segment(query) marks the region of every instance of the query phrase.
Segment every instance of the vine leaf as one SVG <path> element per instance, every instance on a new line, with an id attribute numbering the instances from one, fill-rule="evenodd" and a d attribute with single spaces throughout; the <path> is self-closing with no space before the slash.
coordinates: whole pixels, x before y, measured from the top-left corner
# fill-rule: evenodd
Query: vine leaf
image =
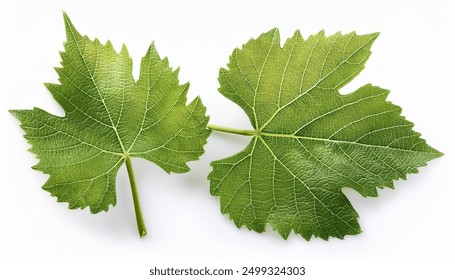
<path id="1" fill-rule="evenodd" d="M 68 202 L 71 209 L 89 207 L 92 213 L 108 210 L 109 205 L 116 205 L 115 183 L 117 171 L 122 164 L 126 162 L 132 185 L 133 198 L 137 199 L 131 161 L 131 157 L 139 157 L 154 162 L 167 172 L 183 173 L 189 171 L 186 162 L 198 159 L 203 153 L 203 147 L 210 132 L 206 127 L 209 118 L 204 115 L 206 110 L 198 97 L 188 105 L 186 95 L 190 84 L 179 85 L 178 70 L 173 71 L 169 66 L 167 58 L 161 59 L 152 43 L 142 60 L 139 79 L 135 81 L 132 75 L 132 61 L 125 46 L 117 54 L 109 40 L 104 46 L 96 38 L 93 42 L 86 36 L 79 34 L 66 14 L 64 14 L 67 40 L 64 46 L 65 51 L 61 53 L 62 67 L 54 68 L 59 76 L 60 84 L 45 84 L 53 97 L 62 107 L 67 115 L 63 117 L 54 116 L 38 108 L 31 110 L 12 110 L 11 113 L 19 119 L 25 132 L 25 137 L 32 146 L 31 151 L 38 156 L 39 163 L 33 168 L 51 176 L 43 187 L 61 202 Z M 140 214 L 139 201 L 134 200 L 136 215 Z M 138 225 L 141 236 L 145 235 L 145 227 L 140 227 L 138 217 Z"/>
<path id="2" fill-rule="evenodd" d="M 327 240 L 330 236 L 339 238 L 360 233 L 358 215 L 342 192 L 342 187 L 351 187 L 365 197 L 378 196 L 377 188 L 388 187 L 393 189 L 393 180 L 406 177 L 408 173 L 417 173 L 417 168 L 442 154 L 428 145 L 412 128 L 413 124 L 401 116 L 401 108 L 385 100 L 390 91 L 368 84 L 347 95 L 341 94 L 337 91 L 361 72 L 370 54 L 370 47 L 379 34 L 359 35 L 352 33 L 344 35 L 339 33 L 326 37 L 323 31 L 304 40 L 298 30 L 281 48 L 279 31 L 274 29 L 247 42 L 241 49 L 234 49 L 226 69 L 221 69 L 219 74 L 220 92 L 241 107 L 249 118 L 254 130 L 246 131 L 209 126 L 213 129 L 254 136 L 244 150 L 235 155 L 212 163 L 213 169 L 209 176 L 212 195 L 220 196 L 222 213 L 228 213 L 238 227 L 245 225 L 248 229 L 263 233 L 267 222 L 286 239 L 292 230 L 308 240 L 314 235 Z"/>

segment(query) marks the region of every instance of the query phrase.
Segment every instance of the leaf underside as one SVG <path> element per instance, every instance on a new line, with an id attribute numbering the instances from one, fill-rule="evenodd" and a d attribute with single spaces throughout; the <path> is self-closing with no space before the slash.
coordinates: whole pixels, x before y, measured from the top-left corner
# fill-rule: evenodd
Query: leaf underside
<path id="1" fill-rule="evenodd" d="M 352 33 L 344 35 L 337 33 L 328 37 L 321 32 L 304 40 L 298 30 L 281 48 L 279 32 L 276 28 L 248 42 L 240 49 L 235 49 L 230 58 L 227 69 L 220 69 L 220 93 L 237 104 L 246 112 L 256 133 L 247 147 L 237 154 L 212 163 L 213 169 L 209 176 L 212 195 L 220 196 L 222 213 L 228 214 L 238 227 L 245 225 L 248 229 L 263 233 L 268 222 L 285 239 L 293 231 L 308 240 L 313 236 L 327 240 L 330 236 L 339 238 L 360 233 L 358 215 L 342 191 L 342 187 L 351 187 L 365 197 L 378 196 L 377 188 L 393 187 L 393 180 L 405 178 L 408 173 L 417 173 L 417 168 L 442 154 L 428 145 L 419 133 L 412 130 L 413 124 L 401 116 L 401 108 L 385 100 L 390 91 L 368 84 L 347 95 L 340 95 L 339 90 L 361 72 L 370 54 L 370 47 L 379 34 L 359 35 Z"/>
<path id="2" fill-rule="evenodd" d="M 53 97 L 65 111 L 65 117 L 54 116 L 38 108 L 31 110 L 15 110 L 11 111 L 20 121 L 25 133 L 25 137 L 32 146 L 30 151 L 37 155 L 39 163 L 33 168 L 51 176 L 43 187 L 61 202 L 68 202 L 71 209 L 89 207 L 93 214 L 108 209 L 109 205 L 116 205 L 115 183 L 117 171 L 127 157 L 139 157 L 154 162 L 167 172 L 183 173 L 189 170 L 186 162 L 198 159 L 203 152 L 203 147 L 210 132 L 205 128 L 209 118 L 205 116 L 205 108 L 198 97 L 187 105 L 186 95 L 189 84 L 180 85 L 178 79 L 178 70 L 174 71 L 169 67 L 167 58 L 160 59 L 153 43 L 142 59 L 139 78 L 136 82 L 132 75 L 132 61 L 125 46 L 117 54 L 109 40 L 104 46 L 96 39 L 92 41 L 86 36 L 79 34 L 66 14 L 64 14 L 67 40 L 61 53 L 62 67 L 54 68 L 59 76 L 60 84 L 45 84 Z"/>

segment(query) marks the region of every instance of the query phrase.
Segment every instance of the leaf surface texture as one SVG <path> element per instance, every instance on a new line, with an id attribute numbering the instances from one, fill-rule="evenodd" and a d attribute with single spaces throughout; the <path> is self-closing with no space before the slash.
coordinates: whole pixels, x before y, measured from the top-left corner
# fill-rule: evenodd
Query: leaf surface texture
<path id="1" fill-rule="evenodd" d="M 208 119 L 205 115 L 205 108 L 198 97 L 188 105 L 186 96 L 189 84 L 180 85 L 178 79 L 178 70 L 174 71 L 170 68 L 167 58 L 161 59 L 153 43 L 142 59 L 139 78 L 136 82 L 132 75 L 132 61 L 125 46 L 117 53 L 109 41 L 104 46 L 96 39 L 92 41 L 78 32 L 65 14 L 64 16 L 67 40 L 61 53 L 61 67 L 55 68 L 61 84 L 45 84 L 53 97 L 65 111 L 65 117 L 54 116 L 38 108 L 31 110 L 13 110 L 12 113 L 21 121 L 21 125 L 26 133 L 25 137 L 32 146 L 31 151 L 38 156 L 39 162 L 34 168 L 50 175 L 49 179 L 43 187 L 60 201 L 69 203 L 69 208 L 82 208 L 89 207 L 93 214 L 108 209 L 109 205 L 116 205 L 115 181 L 117 172 L 127 157 L 140 157 L 155 163 L 167 172 L 183 173 L 189 170 L 186 162 L 198 159 L 203 152 L 203 147 L 209 134 L 206 126 Z"/>
<path id="2" fill-rule="evenodd" d="M 368 84 L 347 95 L 340 94 L 339 90 L 361 72 L 370 54 L 370 48 L 379 34 L 359 35 L 352 33 L 344 35 L 337 33 L 328 37 L 321 32 L 304 40 L 298 31 L 281 46 L 278 29 L 273 29 L 233 51 L 226 69 L 221 69 L 219 74 L 220 92 L 241 107 L 249 118 L 255 134 L 247 147 L 238 154 L 212 163 L 213 170 L 209 176 L 211 183 L 211 194 L 221 197 L 221 211 L 228 214 L 238 227 L 245 225 L 256 232 L 263 232 L 268 223 L 286 239 L 292 230 L 306 239 L 316 236 L 325 239 L 360 233 L 358 215 L 342 191 L 343 186 L 353 188 L 363 196 L 378 196 L 377 188 L 388 187 L 393 189 L 393 180 L 404 177 L 442 154 L 425 143 L 418 132 L 412 130 L 413 124 L 401 116 L 401 108 L 387 101 L 388 90 Z"/>

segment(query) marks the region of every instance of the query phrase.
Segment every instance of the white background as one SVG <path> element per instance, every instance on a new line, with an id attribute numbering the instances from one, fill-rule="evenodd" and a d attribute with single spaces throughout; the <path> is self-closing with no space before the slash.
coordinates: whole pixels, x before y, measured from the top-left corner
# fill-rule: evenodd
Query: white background
<path id="1" fill-rule="evenodd" d="M 97 276 L 128 279 L 148 279 L 148 269 L 155 266 L 185 267 L 190 265 L 239 268 L 243 265 L 308 265 L 307 279 L 319 279 L 323 276 L 354 279 L 360 277 L 364 278 L 432 275 L 444 280 L 455 260 L 455 187 L 454 183 L 455 151 L 453 141 L 455 61 L 455 7 L 450 1 L 177 1 L 35 1 L 2 0 L 0 7 L 0 114 L 2 158 L 0 162 L 0 279 L 22 279 L 26 276 L 45 276 L 50 279 Z M 379 198 L 364 198 L 348 188 L 345 192 L 360 216 L 361 234 L 327 241 L 314 238 L 309 242 L 292 233 L 287 242 L 270 229 L 262 234 L 236 228 L 229 218 L 219 213 L 219 198 L 210 196 L 207 175 L 211 171 L 210 162 L 240 151 L 250 141 L 246 137 L 212 133 L 205 148 L 206 152 L 199 161 L 190 163 L 191 173 L 169 175 L 150 162 L 133 159 L 148 236 L 142 240 L 138 238 L 129 184 L 125 167 L 121 168 L 117 178 L 117 205 L 106 213 L 91 215 L 88 210 L 71 210 L 41 189 L 48 176 L 29 168 L 38 162 L 30 152 L 16 120 L 6 110 L 38 107 L 62 116 L 62 111 L 44 87 L 42 82 L 58 82 L 53 67 L 59 65 L 59 55 L 65 39 L 62 10 L 66 11 L 79 31 L 103 42 L 110 39 L 118 51 L 125 42 L 134 61 L 136 78 L 140 59 L 153 40 L 161 56 L 168 56 L 173 67 L 181 66 L 180 82 L 191 81 L 189 99 L 200 95 L 214 124 L 249 129 L 249 123 L 244 113 L 234 104 L 217 92 L 219 67 L 225 66 L 233 49 L 273 27 L 280 28 L 282 42 L 298 28 L 305 37 L 322 29 L 327 33 L 356 31 L 361 34 L 381 31 L 365 70 L 341 92 L 349 92 L 368 82 L 392 90 L 389 99 L 403 108 L 403 115 L 415 123 L 415 127 L 432 146 L 445 153 L 444 157 L 433 161 L 405 181 L 397 181 L 395 190 L 379 190 Z"/>

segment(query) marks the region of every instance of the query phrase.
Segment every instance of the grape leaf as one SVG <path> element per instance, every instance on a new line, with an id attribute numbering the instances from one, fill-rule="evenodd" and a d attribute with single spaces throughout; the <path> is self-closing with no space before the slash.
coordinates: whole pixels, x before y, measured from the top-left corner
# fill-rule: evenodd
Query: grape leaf
<path id="1" fill-rule="evenodd" d="M 360 233 L 358 215 L 342 191 L 342 187 L 350 187 L 365 197 L 378 196 L 377 188 L 388 187 L 393 189 L 393 180 L 406 177 L 408 173 L 417 173 L 417 168 L 442 154 L 428 145 L 412 128 L 413 124 L 401 116 L 401 108 L 385 100 L 390 91 L 368 84 L 347 95 L 340 94 L 338 90 L 352 80 L 363 68 L 370 54 L 370 47 L 379 34 L 359 35 L 352 33 L 344 35 L 339 33 L 326 37 L 323 31 L 304 40 L 298 30 L 281 48 L 279 30 L 273 29 L 233 51 L 228 64 L 228 69 L 221 69 L 219 74 L 220 92 L 241 107 L 249 118 L 254 130 L 244 131 L 208 125 L 211 129 L 254 136 L 244 150 L 230 157 L 212 162 L 213 170 L 209 176 L 212 195 L 220 196 L 222 213 L 228 213 L 238 227 L 244 225 L 251 230 L 263 233 L 267 222 L 286 239 L 292 230 L 308 240 L 314 235 L 327 240 L 330 236 L 339 238 Z"/>
<path id="2" fill-rule="evenodd" d="M 33 168 L 51 176 L 42 188 L 51 193 L 60 202 L 68 202 L 71 209 L 89 207 L 92 213 L 108 210 L 109 205 L 116 205 L 115 181 L 117 172 L 122 164 L 126 162 L 133 188 L 135 185 L 131 163 L 131 157 L 140 157 L 155 163 L 167 172 L 183 173 L 189 170 L 186 162 L 198 159 L 203 153 L 203 147 L 210 132 L 206 127 L 209 118 L 204 115 L 206 110 L 198 96 L 188 106 L 186 95 L 190 84 L 179 85 L 178 70 L 174 71 L 169 67 L 167 58 L 160 59 L 153 42 L 142 60 L 139 79 L 135 81 L 132 75 L 132 61 L 125 46 L 117 54 L 109 40 L 104 46 L 96 38 L 93 42 L 86 36 L 79 34 L 66 14 L 64 15 L 67 40 L 64 46 L 65 51 L 61 53 L 62 67 L 55 69 L 59 76 L 60 84 L 45 84 L 53 97 L 65 111 L 66 115 L 62 117 L 52 115 L 40 109 L 10 111 L 21 121 L 21 126 L 26 132 L 25 137 L 32 146 L 31 151 L 38 156 L 39 163 Z M 139 224 L 142 219 L 136 190 L 132 189 L 135 205 L 136 215 L 140 214 L 138 225 L 141 236 L 145 235 L 145 225 L 141 229 Z"/>

